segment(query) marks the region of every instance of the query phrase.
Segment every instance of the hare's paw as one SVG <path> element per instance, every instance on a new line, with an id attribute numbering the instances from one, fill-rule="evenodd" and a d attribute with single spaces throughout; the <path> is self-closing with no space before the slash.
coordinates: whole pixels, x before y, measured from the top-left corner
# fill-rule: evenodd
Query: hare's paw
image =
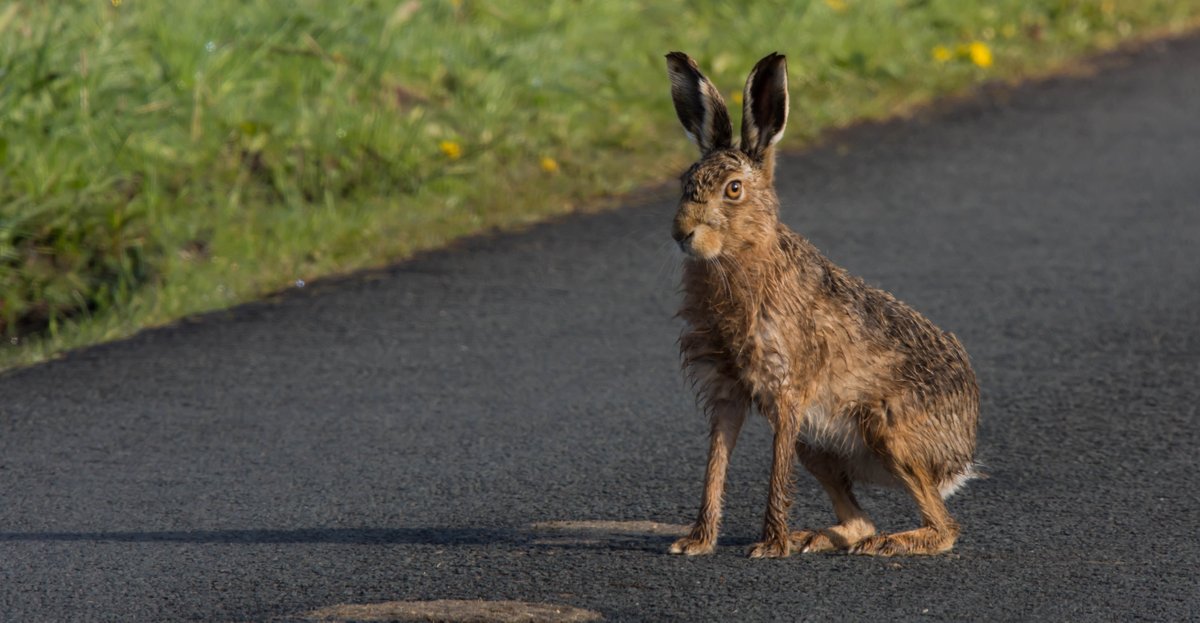
<path id="1" fill-rule="evenodd" d="M 861 555 L 880 556 L 892 556 L 901 555 L 909 553 L 908 548 L 904 546 L 891 535 L 874 535 L 866 538 L 854 545 L 849 549 L 849 553 Z"/>
<path id="2" fill-rule="evenodd" d="M 839 548 L 826 534 L 820 531 L 803 530 L 792 532 L 790 538 L 792 550 L 802 553 L 817 553 L 835 551 Z"/>
<path id="3" fill-rule="evenodd" d="M 787 538 L 762 541 L 755 544 L 749 549 L 749 558 L 781 558 L 788 557 L 791 553 L 792 549 L 790 540 Z"/>
<path id="4" fill-rule="evenodd" d="M 715 539 L 702 539 L 689 536 L 675 541 L 671 546 L 669 550 L 670 554 L 678 554 L 692 556 L 709 554 L 713 552 L 715 548 Z"/>
<path id="5" fill-rule="evenodd" d="M 929 527 L 892 534 L 870 536 L 860 541 L 850 548 L 850 553 L 855 554 L 879 556 L 920 555 L 935 555 L 949 551 L 953 546 L 958 532 L 954 529 L 945 529 L 939 530 Z"/>

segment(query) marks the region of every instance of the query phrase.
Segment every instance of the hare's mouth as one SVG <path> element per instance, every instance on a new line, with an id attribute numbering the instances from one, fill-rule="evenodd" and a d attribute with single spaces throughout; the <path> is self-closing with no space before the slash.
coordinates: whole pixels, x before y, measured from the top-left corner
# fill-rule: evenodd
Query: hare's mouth
<path id="1" fill-rule="evenodd" d="M 719 234 L 711 228 L 704 225 L 700 225 L 688 232 L 676 231 L 673 235 L 681 250 L 690 257 L 708 260 L 714 259 L 721 254 L 722 245 Z"/>

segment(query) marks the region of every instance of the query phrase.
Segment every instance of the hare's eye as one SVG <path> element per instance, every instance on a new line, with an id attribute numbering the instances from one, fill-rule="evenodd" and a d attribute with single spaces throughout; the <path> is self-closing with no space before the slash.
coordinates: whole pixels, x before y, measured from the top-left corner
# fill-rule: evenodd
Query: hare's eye
<path id="1" fill-rule="evenodd" d="M 741 199 L 742 195 L 742 184 L 740 180 L 733 180 L 726 185 L 725 190 L 725 194 L 726 198 L 733 200 Z"/>

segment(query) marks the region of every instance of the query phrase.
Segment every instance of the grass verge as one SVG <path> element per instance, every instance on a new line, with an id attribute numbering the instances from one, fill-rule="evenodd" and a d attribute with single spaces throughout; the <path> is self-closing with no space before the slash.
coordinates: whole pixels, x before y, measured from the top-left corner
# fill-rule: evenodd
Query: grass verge
<path id="1" fill-rule="evenodd" d="M 70 348 L 114 339 L 182 316 L 231 305 L 326 274 L 384 264 L 490 227 L 508 228 L 584 207 L 674 174 L 695 155 L 673 119 L 662 55 L 673 48 L 690 52 L 734 103 L 747 71 L 764 52 L 788 53 L 793 110 L 786 146 L 800 146 L 825 130 L 861 119 L 887 116 L 976 83 L 1051 71 L 1076 58 L 1152 32 L 1181 31 L 1196 24 L 1200 0 L 820 0 L 739 4 L 709 0 L 510 3 L 497 0 L 416 0 L 346 3 L 305 0 L 289 3 L 12 0 L 0 8 L 0 335 L 0 369 L 41 361 Z"/>

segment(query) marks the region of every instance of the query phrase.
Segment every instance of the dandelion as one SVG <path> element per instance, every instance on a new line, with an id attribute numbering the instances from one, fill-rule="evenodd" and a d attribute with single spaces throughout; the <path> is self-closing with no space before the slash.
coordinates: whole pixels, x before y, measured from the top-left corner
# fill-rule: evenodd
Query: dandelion
<path id="1" fill-rule="evenodd" d="M 444 140 L 439 143 L 439 148 L 444 155 L 451 160 L 456 160 L 460 158 L 462 154 L 462 146 L 457 142 L 448 140 Z"/>
<path id="2" fill-rule="evenodd" d="M 111 5 L 115 8 L 120 6 L 122 2 L 122 0 L 111 0 Z"/>
<path id="3" fill-rule="evenodd" d="M 558 172 L 559 166 L 556 160 L 548 156 L 543 156 L 540 160 L 540 164 L 541 168 L 544 172 L 553 174 Z"/>
<path id="4" fill-rule="evenodd" d="M 738 105 L 742 105 L 744 101 L 744 95 L 742 91 L 735 91 L 731 93 L 731 100 L 734 104 Z"/>
<path id="5" fill-rule="evenodd" d="M 986 44 L 976 41 L 968 45 L 968 54 L 972 63 L 981 68 L 989 68 L 993 63 L 993 57 L 990 49 Z"/>
<path id="6" fill-rule="evenodd" d="M 952 51 L 947 47 L 943 45 L 937 45 L 932 48 L 931 54 L 934 60 L 940 63 L 944 63 L 950 61 L 954 55 Z"/>
<path id="7" fill-rule="evenodd" d="M 836 13 L 844 13 L 849 7 L 847 0 L 824 0 L 825 4 L 833 11 Z"/>

